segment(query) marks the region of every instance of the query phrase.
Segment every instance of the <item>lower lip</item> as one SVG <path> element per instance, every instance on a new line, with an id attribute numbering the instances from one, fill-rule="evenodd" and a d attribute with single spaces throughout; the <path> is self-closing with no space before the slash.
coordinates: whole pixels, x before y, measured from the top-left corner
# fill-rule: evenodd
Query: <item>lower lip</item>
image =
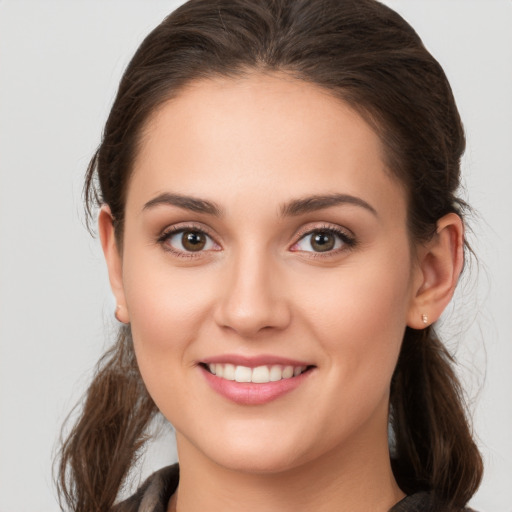
<path id="1" fill-rule="evenodd" d="M 302 384 L 311 372 L 311 369 L 295 377 L 267 383 L 241 383 L 234 381 L 228 380 L 215 376 L 204 368 L 199 367 L 212 389 L 224 397 L 238 404 L 245 405 L 261 405 L 272 401 L 292 391 Z"/>

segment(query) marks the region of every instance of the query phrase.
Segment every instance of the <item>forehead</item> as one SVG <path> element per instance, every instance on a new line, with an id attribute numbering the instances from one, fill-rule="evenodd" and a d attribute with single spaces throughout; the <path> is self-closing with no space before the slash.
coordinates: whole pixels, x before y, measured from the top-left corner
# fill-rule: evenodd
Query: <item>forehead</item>
<path id="1" fill-rule="evenodd" d="M 253 74 L 238 78 L 218 78 L 194 82 L 174 98 L 164 103 L 146 124 L 128 192 L 128 203 L 140 202 L 159 193 L 171 191 L 225 201 L 245 201 L 251 205 L 258 194 L 262 194 L 261 207 L 273 200 L 283 200 L 306 194 L 344 193 L 363 196 L 369 202 L 403 205 L 405 193 L 386 168 L 382 143 L 371 127 L 348 105 L 320 87 L 285 75 Z"/>

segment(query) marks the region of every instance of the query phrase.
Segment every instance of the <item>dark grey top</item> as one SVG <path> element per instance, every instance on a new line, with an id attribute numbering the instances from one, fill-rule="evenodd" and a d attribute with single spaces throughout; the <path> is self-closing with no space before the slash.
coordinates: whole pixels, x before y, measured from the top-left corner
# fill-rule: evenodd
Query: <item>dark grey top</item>
<path id="1" fill-rule="evenodd" d="M 179 480 L 179 467 L 177 463 L 173 465 L 166 467 L 152 474 L 142 485 L 134 495 L 114 507 L 113 512 L 166 512 L 167 506 L 170 498 L 177 488 Z M 442 506 L 436 504 L 429 493 L 421 492 L 406 497 L 391 508 L 389 512 L 444 512 Z M 475 512 L 468 508 L 462 512 Z"/>

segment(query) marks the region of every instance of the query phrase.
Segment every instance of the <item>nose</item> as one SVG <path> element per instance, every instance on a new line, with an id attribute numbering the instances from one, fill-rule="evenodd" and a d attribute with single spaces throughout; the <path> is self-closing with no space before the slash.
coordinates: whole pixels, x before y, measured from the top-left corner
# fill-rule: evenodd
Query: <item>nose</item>
<path id="1" fill-rule="evenodd" d="M 220 327 L 234 331 L 244 338 L 254 338 L 263 331 L 282 330 L 289 325 L 291 318 L 291 312 L 287 298 L 287 287 L 279 268 L 269 255 L 262 252 L 258 253 L 252 252 L 246 255 L 240 254 L 229 266 L 226 270 L 220 296 L 215 309 L 215 321 Z"/>

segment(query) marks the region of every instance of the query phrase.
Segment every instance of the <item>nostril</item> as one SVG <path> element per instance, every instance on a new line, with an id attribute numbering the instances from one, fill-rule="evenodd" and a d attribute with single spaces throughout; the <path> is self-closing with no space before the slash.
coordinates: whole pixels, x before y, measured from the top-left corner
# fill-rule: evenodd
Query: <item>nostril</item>
<path id="1" fill-rule="evenodd" d="M 286 305 L 277 303 L 277 301 L 267 301 L 262 298 L 251 302 L 247 300 L 240 300 L 236 301 L 234 297 L 230 297 L 225 303 L 220 304 L 215 316 L 215 320 L 219 327 L 232 330 L 244 337 L 251 338 L 263 332 L 269 332 L 276 329 L 281 330 L 285 328 L 289 325 L 291 319 L 291 315 Z"/>

